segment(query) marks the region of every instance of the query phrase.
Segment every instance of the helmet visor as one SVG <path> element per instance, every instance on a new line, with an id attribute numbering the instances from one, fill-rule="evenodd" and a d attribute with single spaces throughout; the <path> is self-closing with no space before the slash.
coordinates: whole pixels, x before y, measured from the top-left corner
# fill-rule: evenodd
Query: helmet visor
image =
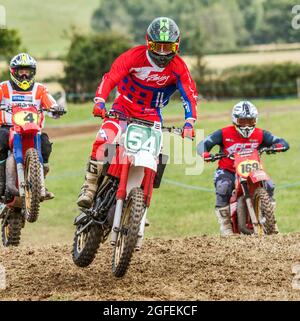
<path id="1" fill-rule="evenodd" d="M 256 125 L 256 118 L 238 118 L 237 121 L 237 125 L 241 127 L 252 127 Z"/>
<path id="2" fill-rule="evenodd" d="M 159 55 L 168 55 L 174 53 L 175 53 L 178 51 L 179 43 L 177 42 L 173 43 L 169 42 L 167 43 L 161 42 L 157 42 L 149 41 L 148 44 L 148 49 L 153 52 Z"/>
<path id="3" fill-rule="evenodd" d="M 21 67 L 19 68 L 15 68 L 12 70 L 15 77 L 20 80 L 28 80 L 32 79 L 35 75 L 35 69 L 28 67 Z"/>

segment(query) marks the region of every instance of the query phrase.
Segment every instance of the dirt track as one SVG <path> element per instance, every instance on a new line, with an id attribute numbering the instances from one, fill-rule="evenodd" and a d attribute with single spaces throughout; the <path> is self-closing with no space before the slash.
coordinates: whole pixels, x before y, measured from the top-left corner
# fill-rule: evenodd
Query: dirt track
<path id="1" fill-rule="evenodd" d="M 112 276 L 110 268 L 110 246 L 105 244 L 90 267 L 84 269 L 78 268 L 73 265 L 70 253 L 70 246 L 55 246 L 30 249 L 26 248 L 0 249 L 0 264 L 4 265 L 6 269 L 8 285 L 7 289 L 0 291 L 0 300 L 183 300 L 300 300 L 300 290 L 293 290 L 291 285 L 292 281 L 292 265 L 300 260 L 300 233 L 296 234 L 271 236 L 263 239 L 252 237 L 236 237 L 228 239 L 223 239 L 217 236 L 204 236 L 173 240 L 150 239 L 145 241 L 142 251 L 136 253 L 128 272 L 123 279 L 117 279 Z"/>

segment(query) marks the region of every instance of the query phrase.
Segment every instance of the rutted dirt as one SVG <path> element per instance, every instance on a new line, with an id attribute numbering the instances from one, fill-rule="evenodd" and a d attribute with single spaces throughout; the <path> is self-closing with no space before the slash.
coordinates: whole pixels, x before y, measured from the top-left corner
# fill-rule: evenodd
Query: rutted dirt
<path id="1" fill-rule="evenodd" d="M 136 252 L 129 269 L 124 278 L 118 279 L 112 276 L 111 269 L 111 250 L 109 244 L 103 245 L 94 262 L 87 268 L 78 268 L 72 262 L 70 245 L 61 245 L 37 248 L 24 248 L 0 249 L 0 264 L 6 268 L 8 286 L 6 290 L 0 290 L 0 300 L 160 300 L 300 300 L 300 290 L 292 290 L 292 265 L 300 261 L 300 233 L 294 234 L 269 236 L 261 239 L 250 236 L 241 236 L 225 239 L 218 236 L 203 236 L 172 240 L 150 239 L 146 240 L 141 252 Z"/>

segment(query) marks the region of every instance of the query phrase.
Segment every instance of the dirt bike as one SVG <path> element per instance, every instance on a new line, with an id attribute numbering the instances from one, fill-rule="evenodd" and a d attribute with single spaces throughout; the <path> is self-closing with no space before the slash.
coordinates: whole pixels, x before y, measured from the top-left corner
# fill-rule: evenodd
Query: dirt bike
<path id="1" fill-rule="evenodd" d="M 41 116 L 43 110 L 34 105 L 21 106 L 18 104 L 10 106 L 2 106 L 1 109 L 11 114 L 13 126 L 10 129 L 10 137 L 9 141 L 11 150 L 6 161 L 6 188 L 5 195 L 1 198 L 0 207 L 0 212 L 2 239 L 3 246 L 17 246 L 20 242 L 21 229 L 25 226 L 25 221 L 34 222 L 38 219 L 40 203 L 43 199 L 45 195 L 45 191 L 43 167 L 43 161 L 41 151 Z M 58 117 L 65 113 L 65 111 L 58 112 L 50 108 L 49 112 Z"/>
<path id="2" fill-rule="evenodd" d="M 95 195 L 92 207 L 88 209 L 82 208 L 80 213 L 75 219 L 76 228 L 72 253 L 74 263 L 80 267 L 85 267 L 91 264 L 101 243 L 105 242 L 111 233 L 111 238 L 110 242 L 113 248 L 112 259 L 112 272 L 117 278 L 125 275 L 135 250 L 141 250 L 144 233 L 147 209 L 149 208 L 153 189 L 159 187 L 168 157 L 161 154 L 162 144 L 162 131 L 166 131 L 181 135 L 182 129 L 171 127 L 162 127 L 160 122 L 151 122 L 130 117 L 125 117 L 119 114 L 109 112 L 108 116 L 127 122 L 127 128 L 116 145 L 107 145 L 106 153 L 107 159 L 98 181 L 98 188 Z"/>
<path id="3" fill-rule="evenodd" d="M 232 228 L 234 233 L 251 234 L 260 235 L 277 233 L 276 228 L 276 223 L 274 211 L 275 209 L 266 187 L 266 181 L 270 179 L 263 168 L 260 155 L 265 152 L 272 154 L 283 150 L 279 148 L 268 147 L 270 148 L 263 148 L 258 151 L 256 150 L 243 150 L 230 154 L 221 153 L 205 158 L 205 161 L 216 161 L 226 157 L 234 160 L 234 166 L 236 170 L 236 176 L 235 187 L 230 200 L 230 208 Z"/>

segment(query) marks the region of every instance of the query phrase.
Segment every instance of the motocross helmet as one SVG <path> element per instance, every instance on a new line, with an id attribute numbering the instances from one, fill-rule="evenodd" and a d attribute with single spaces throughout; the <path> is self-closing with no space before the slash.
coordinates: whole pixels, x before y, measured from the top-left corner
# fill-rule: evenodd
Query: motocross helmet
<path id="1" fill-rule="evenodd" d="M 179 49 L 180 37 L 180 32 L 178 27 L 176 23 L 172 19 L 165 17 L 160 17 L 153 20 L 150 24 L 147 30 L 146 39 L 149 56 L 158 67 L 163 68 L 167 66 L 170 61 L 174 58 Z"/>
<path id="2" fill-rule="evenodd" d="M 10 63 L 10 75 L 11 79 L 16 86 L 22 90 L 26 91 L 27 90 L 34 84 L 35 79 L 34 79 L 36 72 L 36 63 L 35 59 L 28 54 L 26 53 L 21 53 L 12 58 L 12 59 Z"/>
<path id="3" fill-rule="evenodd" d="M 255 128 L 257 121 L 258 117 L 258 113 L 257 109 L 251 102 L 247 101 L 240 101 L 240 102 L 236 104 L 233 108 L 232 113 L 232 121 L 235 126 L 235 127 L 242 137 L 247 138 L 249 138 L 253 132 Z"/>

